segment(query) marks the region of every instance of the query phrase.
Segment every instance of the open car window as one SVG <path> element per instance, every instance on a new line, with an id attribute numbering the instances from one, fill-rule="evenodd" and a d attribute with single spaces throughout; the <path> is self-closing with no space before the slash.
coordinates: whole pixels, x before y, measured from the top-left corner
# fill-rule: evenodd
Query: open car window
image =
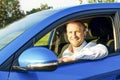
<path id="1" fill-rule="evenodd" d="M 102 44 L 104 45 L 108 48 L 109 54 L 114 53 L 115 51 L 114 41 L 113 30 L 112 19 L 110 17 L 106 17 L 107 16 L 103 17 L 93 17 L 80 20 L 83 21 L 83 22 L 86 26 L 87 35 L 85 39 L 87 42 L 94 42 L 98 44 Z M 63 52 L 68 46 L 69 42 L 67 38 L 66 31 L 66 27 L 64 23 L 63 25 L 57 28 L 56 31 L 56 36 L 54 36 L 53 42 L 52 46 L 54 46 L 54 50 L 52 47 L 52 50 L 59 56 L 57 57 L 61 57 L 61 56 Z"/>
<path id="2" fill-rule="evenodd" d="M 109 16 L 100 16 L 98 17 L 91 17 L 79 19 L 81 21 L 82 21 L 86 28 L 87 34 L 85 38 L 85 39 L 88 43 L 90 42 L 94 42 L 98 44 L 102 44 L 106 46 L 108 48 L 109 54 L 110 55 L 115 52 L 114 38 L 113 29 L 112 18 Z M 36 43 L 35 42 L 35 46 L 42 46 L 46 47 L 56 53 L 56 54 L 59 58 L 61 57 L 64 50 L 68 47 L 69 43 L 68 38 L 67 40 L 66 29 L 66 23 L 69 21 L 64 22 L 62 25 L 57 25 L 59 26 L 48 33 Z M 51 40 L 49 44 L 48 42 L 50 38 L 51 38 Z M 52 33 L 52 36 L 49 35 Z"/>

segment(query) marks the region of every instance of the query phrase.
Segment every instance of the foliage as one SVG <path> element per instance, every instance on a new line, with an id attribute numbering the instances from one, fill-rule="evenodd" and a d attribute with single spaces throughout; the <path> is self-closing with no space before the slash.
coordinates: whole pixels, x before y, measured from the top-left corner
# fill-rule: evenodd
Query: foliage
<path id="1" fill-rule="evenodd" d="M 81 5 L 83 1 L 82 0 L 78 0 Z"/>
<path id="2" fill-rule="evenodd" d="M 24 12 L 20 10 L 20 8 L 19 1 L 17 0 L 0 0 L 0 28 L 2 28 L 6 26 L 8 24 L 12 22 L 25 16 Z"/>
<path id="3" fill-rule="evenodd" d="M 88 3 L 100 3 L 111 2 L 115 2 L 115 0 L 88 0 Z"/>
<path id="4" fill-rule="evenodd" d="M 27 15 L 40 11 L 45 10 L 52 8 L 53 7 L 46 5 L 48 4 L 41 4 L 40 7 L 35 9 L 34 7 L 31 11 L 27 11 L 27 13 L 26 11 Z"/>
<path id="5" fill-rule="evenodd" d="M 20 9 L 19 0 L 0 0 L 0 28 L 4 28 L 5 26 L 17 20 L 26 16 L 27 15 L 40 11 L 52 8 L 53 7 L 49 7 L 47 4 L 43 4 L 39 7 L 41 8 L 33 9 L 25 14 L 23 10 L 22 12 Z"/>

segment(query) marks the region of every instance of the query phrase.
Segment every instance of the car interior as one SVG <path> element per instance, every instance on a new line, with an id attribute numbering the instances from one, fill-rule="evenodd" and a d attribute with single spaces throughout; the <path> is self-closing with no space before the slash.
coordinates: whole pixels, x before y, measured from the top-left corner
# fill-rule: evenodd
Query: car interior
<path id="1" fill-rule="evenodd" d="M 93 18 L 89 18 L 81 20 L 86 25 L 87 35 L 85 39 L 87 42 L 91 42 L 90 41 L 94 42 L 98 44 L 101 43 L 99 44 L 103 44 L 108 48 L 109 54 L 113 53 L 115 51 L 114 46 L 114 39 L 113 34 L 112 21 L 110 17 L 91 17 Z M 57 28 L 56 27 L 55 34 L 53 41 L 53 44 L 51 50 L 52 50 L 56 53 L 58 57 L 62 57 L 61 56 L 64 50 L 68 47 L 69 43 L 68 39 L 67 38 L 66 31 L 66 27 L 64 23 L 63 25 Z"/>

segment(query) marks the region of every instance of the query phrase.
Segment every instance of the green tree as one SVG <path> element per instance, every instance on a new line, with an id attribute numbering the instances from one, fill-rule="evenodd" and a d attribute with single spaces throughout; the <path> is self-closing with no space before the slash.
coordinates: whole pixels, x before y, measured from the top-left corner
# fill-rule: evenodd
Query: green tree
<path id="1" fill-rule="evenodd" d="M 7 7 L 4 1 L 0 0 L 0 27 L 5 25 L 5 20 L 7 16 L 7 12 L 6 9 Z"/>
<path id="2" fill-rule="evenodd" d="M 111 2 L 115 2 L 115 0 L 88 0 L 88 3 L 102 3 Z"/>
<path id="3" fill-rule="evenodd" d="M 34 7 L 31 11 L 27 11 L 26 13 L 27 15 L 40 11 L 50 9 L 54 7 L 49 6 L 46 4 L 41 4 L 40 7 L 35 9 Z"/>
<path id="4" fill-rule="evenodd" d="M 20 10 L 20 8 L 19 1 L 17 0 L 0 0 L 0 28 L 2 28 L 9 24 L 10 23 L 25 16 L 24 12 Z"/>
<path id="5" fill-rule="evenodd" d="M 83 1 L 82 0 L 78 0 L 81 5 Z"/>

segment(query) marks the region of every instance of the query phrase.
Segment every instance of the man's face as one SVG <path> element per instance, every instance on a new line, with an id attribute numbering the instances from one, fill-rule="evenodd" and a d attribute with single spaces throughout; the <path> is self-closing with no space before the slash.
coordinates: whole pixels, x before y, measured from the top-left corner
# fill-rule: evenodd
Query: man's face
<path id="1" fill-rule="evenodd" d="M 72 46 L 74 47 L 78 47 L 83 43 L 85 35 L 86 35 L 86 32 L 81 24 L 77 22 L 70 22 L 72 23 L 68 23 L 67 26 L 67 33 L 68 39 Z"/>

